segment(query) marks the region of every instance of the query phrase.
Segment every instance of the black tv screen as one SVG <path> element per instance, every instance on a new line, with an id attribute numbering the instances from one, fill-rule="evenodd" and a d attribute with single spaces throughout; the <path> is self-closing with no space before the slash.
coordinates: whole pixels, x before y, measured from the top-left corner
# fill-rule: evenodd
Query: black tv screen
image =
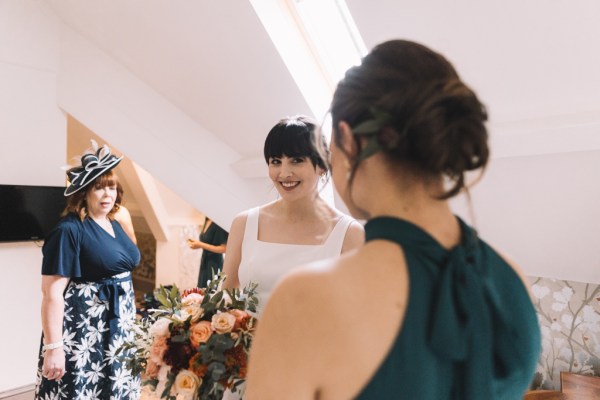
<path id="1" fill-rule="evenodd" d="M 43 240 L 60 219 L 60 215 L 66 206 L 65 187 L 51 186 L 0 185 L 0 242 L 30 241 Z"/>

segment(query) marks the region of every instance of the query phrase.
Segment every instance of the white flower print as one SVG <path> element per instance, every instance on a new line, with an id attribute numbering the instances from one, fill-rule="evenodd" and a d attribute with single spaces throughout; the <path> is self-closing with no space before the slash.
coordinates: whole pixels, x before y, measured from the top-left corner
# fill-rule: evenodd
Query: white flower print
<path id="1" fill-rule="evenodd" d="M 67 321 L 71 322 L 73 320 L 73 316 L 74 308 L 72 307 L 67 307 L 65 309 L 63 318 Z"/>
<path id="2" fill-rule="evenodd" d="M 83 368 L 86 364 L 90 362 L 91 353 L 96 352 L 93 346 L 94 343 L 92 343 L 84 338 L 80 343 L 75 345 L 72 352 L 73 356 L 70 359 L 70 361 L 75 361 L 75 366 L 79 369 Z"/>
<path id="3" fill-rule="evenodd" d="M 91 388 L 93 389 L 87 389 L 81 398 L 81 400 L 95 400 L 101 398 L 102 390 L 95 386 Z"/>
<path id="4" fill-rule="evenodd" d="M 85 302 L 88 306 L 87 315 L 91 317 L 96 318 L 98 317 L 108 309 L 108 304 L 105 302 L 100 301 L 95 295 L 92 299 L 88 300 Z"/>
<path id="5" fill-rule="evenodd" d="M 109 378 L 114 381 L 115 385 L 118 387 L 122 387 L 123 383 L 127 380 L 130 375 L 129 371 L 128 371 L 124 368 L 119 368 L 115 371 L 114 375 Z"/>
<path id="6" fill-rule="evenodd" d="M 135 313 L 134 298 L 131 285 L 123 285 L 130 288 L 120 299 L 120 306 L 121 315 L 115 331 L 110 331 L 108 320 L 108 311 L 107 303 L 99 302 L 97 298 L 99 283 L 75 283 L 71 282 L 65 294 L 65 316 L 63 320 L 63 338 L 69 372 L 59 384 L 42 379 L 40 369 L 43 364 L 43 355 L 41 355 L 36 382 L 36 398 L 41 400 L 106 399 L 111 398 L 121 400 L 138 400 L 141 381 L 139 376 L 133 376 L 122 362 L 122 344 L 132 335 L 131 328 Z"/>
<path id="7" fill-rule="evenodd" d="M 99 321 L 97 325 L 98 326 L 90 325 L 86 328 L 87 332 L 86 331 L 85 338 L 91 343 L 95 343 L 102 340 L 102 334 L 108 330 L 109 329 L 105 327 L 105 322 L 103 321 Z"/>
<path id="8" fill-rule="evenodd" d="M 89 325 L 90 325 L 90 318 L 85 316 L 82 314 L 80 314 L 79 317 L 80 321 L 77 323 L 76 327 L 79 329 L 81 329 Z"/>
<path id="9" fill-rule="evenodd" d="M 79 290 L 78 292 L 78 296 L 82 296 L 86 298 L 90 298 L 92 295 L 92 293 L 97 293 L 98 289 L 94 283 L 90 282 L 91 283 L 79 283 L 74 286 Z"/>
<path id="10" fill-rule="evenodd" d="M 69 349 L 73 347 L 76 343 L 75 339 L 76 333 L 77 332 L 72 332 L 67 328 L 66 328 L 63 333 L 63 342 L 65 346 Z"/>
<path id="11" fill-rule="evenodd" d="M 111 365 L 119 361 L 120 357 L 117 353 L 122 345 L 124 344 L 124 340 L 122 337 L 118 337 L 109 344 L 109 348 L 105 352 L 105 361 L 110 365 Z"/>
<path id="12" fill-rule="evenodd" d="M 88 379 L 91 383 L 97 383 L 99 379 L 105 377 L 105 375 L 102 371 L 103 365 L 100 363 L 96 362 L 92 362 L 90 366 L 88 367 L 89 369 L 83 374 L 87 380 Z"/>

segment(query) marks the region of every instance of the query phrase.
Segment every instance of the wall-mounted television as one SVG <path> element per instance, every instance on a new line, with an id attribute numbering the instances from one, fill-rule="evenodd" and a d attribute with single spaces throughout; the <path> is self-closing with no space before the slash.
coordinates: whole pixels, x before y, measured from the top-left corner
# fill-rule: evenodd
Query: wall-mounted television
<path id="1" fill-rule="evenodd" d="M 60 215 L 66 205 L 66 199 L 64 195 L 65 187 L 55 186 L 0 185 L 0 242 L 32 241 L 43 240 L 60 219 Z"/>

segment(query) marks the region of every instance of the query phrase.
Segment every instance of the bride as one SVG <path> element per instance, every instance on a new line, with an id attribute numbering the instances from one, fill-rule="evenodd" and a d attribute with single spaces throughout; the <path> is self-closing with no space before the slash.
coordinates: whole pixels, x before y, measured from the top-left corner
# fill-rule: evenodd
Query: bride
<path id="1" fill-rule="evenodd" d="M 338 256 L 342 253 L 359 247 L 364 242 L 364 231 L 360 223 L 330 206 L 319 195 L 318 186 L 319 180 L 325 180 L 329 170 L 328 154 L 321 154 L 327 148 L 321 134 L 317 132 L 316 124 L 307 117 L 297 116 L 281 119 L 270 131 L 265 141 L 264 155 L 268 168 L 269 177 L 279 193 L 279 199 L 267 204 L 243 212 L 236 217 L 232 223 L 223 270 L 227 277 L 224 283 L 224 288 L 244 287 L 250 282 L 258 283 L 259 317 L 266 304 L 273 289 L 283 276 L 296 266 L 323 259 Z M 224 399 L 232 399 L 231 393 L 227 393 Z M 322 146 L 317 146 L 318 141 L 322 141 Z"/>

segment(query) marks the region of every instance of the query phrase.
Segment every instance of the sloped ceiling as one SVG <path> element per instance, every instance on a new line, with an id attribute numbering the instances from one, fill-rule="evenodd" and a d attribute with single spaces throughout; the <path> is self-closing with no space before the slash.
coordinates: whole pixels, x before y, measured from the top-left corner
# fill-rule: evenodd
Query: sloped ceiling
<path id="1" fill-rule="evenodd" d="M 249 157 L 260 155 L 263 138 L 274 122 L 283 116 L 299 113 L 310 114 L 310 110 L 255 13 L 249 1 L 134 1 L 106 0 L 102 1 L 46 0 L 62 20 L 92 42 L 241 155 Z M 586 124 L 600 125 L 600 53 L 597 49 L 600 35 L 600 3 L 594 0 L 571 2 L 556 0 L 475 2 L 471 0 L 410 2 L 399 0 L 346 0 L 368 48 L 390 38 L 405 38 L 421 42 L 445 54 L 456 66 L 463 78 L 474 87 L 489 108 L 492 126 L 501 134 L 510 130 L 510 123 L 519 123 L 517 131 L 532 131 L 522 121 L 530 121 L 539 129 L 555 126 L 557 116 L 566 118 L 581 115 Z"/>
<path id="2" fill-rule="evenodd" d="M 168 1 L 154 0 L 136 1 L 104 0 L 100 2 L 84 1 L 47 0 L 52 8 L 66 24 L 81 34 L 192 118 L 200 125 L 217 136 L 242 156 L 254 156 L 261 153 L 264 138 L 272 125 L 283 116 L 300 113 L 310 114 L 309 108 L 248 1 Z M 198 149 L 200 157 L 203 149 Z"/>

